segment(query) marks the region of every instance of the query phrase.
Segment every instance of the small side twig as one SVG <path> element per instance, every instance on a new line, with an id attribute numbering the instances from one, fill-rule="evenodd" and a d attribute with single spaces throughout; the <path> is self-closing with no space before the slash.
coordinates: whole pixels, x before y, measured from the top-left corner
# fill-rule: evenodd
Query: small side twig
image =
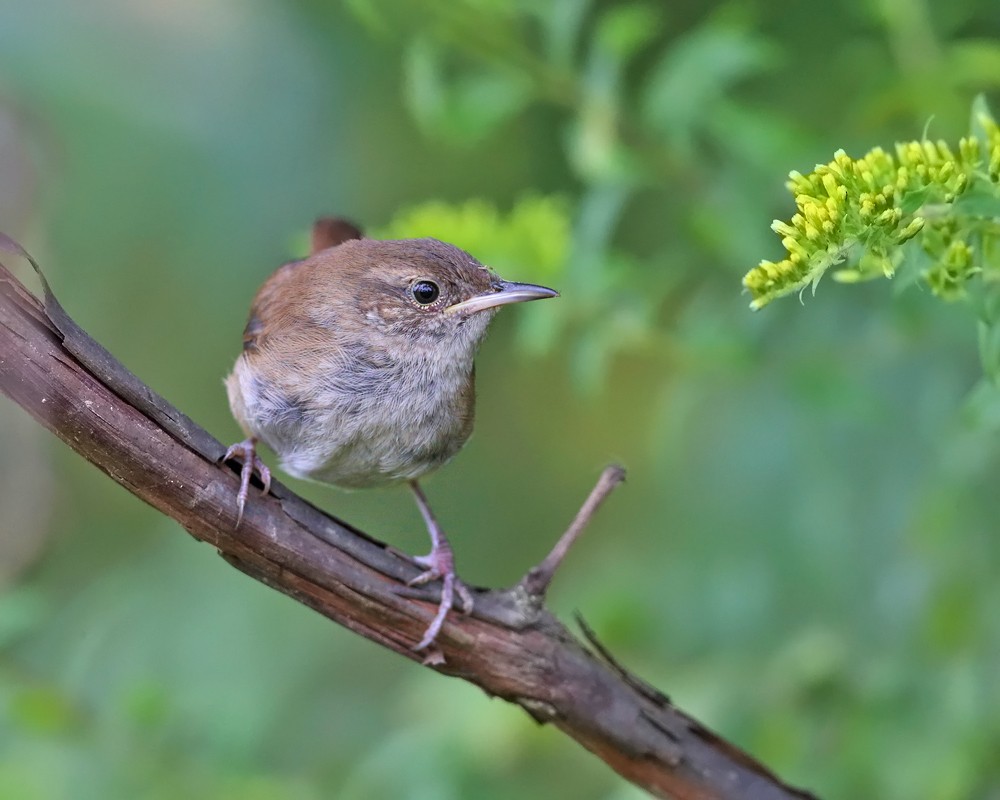
<path id="1" fill-rule="evenodd" d="M 600 506 L 610 494 L 625 478 L 625 469 L 619 465 L 609 465 L 603 471 L 597 482 L 570 525 L 543 561 L 528 571 L 519 584 L 529 597 L 543 599 L 555 573 L 573 545 L 582 533 Z"/>
<path id="2" fill-rule="evenodd" d="M 621 663 L 599 639 L 594 631 L 579 612 L 575 612 L 574 617 L 585 639 L 597 652 L 602 659 L 630 686 L 653 702 L 661 707 L 670 703 L 669 697 L 627 669 Z"/>

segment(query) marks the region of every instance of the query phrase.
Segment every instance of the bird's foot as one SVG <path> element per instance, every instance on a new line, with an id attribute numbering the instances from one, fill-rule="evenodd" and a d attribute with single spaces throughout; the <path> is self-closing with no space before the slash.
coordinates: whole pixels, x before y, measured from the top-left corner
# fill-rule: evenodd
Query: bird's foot
<path id="1" fill-rule="evenodd" d="M 454 568 L 454 559 L 450 545 L 436 546 L 427 556 L 409 557 L 416 563 L 427 568 L 425 572 L 408 582 L 409 586 L 421 585 L 440 578 L 442 583 L 441 598 L 437 612 L 419 644 L 412 649 L 419 651 L 429 647 L 435 640 L 441 629 L 448 612 L 455 604 L 456 593 L 461 605 L 461 610 L 466 614 L 471 613 L 474 603 L 472 595 L 466 586 L 458 578 Z"/>
<path id="2" fill-rule="evenodd" d="M 250 482 L 255 471 L 259 474 L 263 487 L 263 494 L 267 494 L 270 490 L 271 478 L 270 470 L 256 454 L 256 439 L 251 437 L 230 446 L 223 457 L 223 461 L 234 459 L 242 460 L 241 477 L 241 483 L 236 499 L 238 509 L 237 528 L 241 522 L 249 491 Z"/>

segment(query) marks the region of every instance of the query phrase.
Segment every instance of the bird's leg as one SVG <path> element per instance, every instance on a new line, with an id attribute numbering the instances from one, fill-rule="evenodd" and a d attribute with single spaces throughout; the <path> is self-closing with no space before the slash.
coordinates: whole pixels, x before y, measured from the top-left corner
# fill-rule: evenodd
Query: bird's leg
<path id="1" fill-rule="evenodd" d="M 465 613 L 470 613 L 473 607 L 473 598 L 467 588 L 458 580 L 454 567 L 453 551 L 449 543 L 432 512 L 422 491 L 416 481 L 410 481 L 410 486 L 427 527 L 432 543 L 432 550 L 427 556 L 413 557 L 414 562 L 427 568 L 425 572 L 410 581 L 409 585 L 418 585 L 440 578 L 442 582 L 441 600 L 436 614 L 421 641 L 414 649 L 418 651 L 427 647 L 433 642 L 440 631 L 447 613 L 453 606 L 455 593 L 457 593 Z"/>
<path id="2" fill-rule="evenodd" d="M 242 461 L 240 488 L 236 498 L 238 509 L 237 528 L 241 522 L 249 490 L 250 482 L 255 471 L 259 473 L 263 486 L 263 494 L 267 494 L 270 488 L 271 478 L 270 470 L 256 454 L 256 437 L 248 437 L 248 438 L 229 447 L 223 458 L 223 462 L 235 458 Z"/>

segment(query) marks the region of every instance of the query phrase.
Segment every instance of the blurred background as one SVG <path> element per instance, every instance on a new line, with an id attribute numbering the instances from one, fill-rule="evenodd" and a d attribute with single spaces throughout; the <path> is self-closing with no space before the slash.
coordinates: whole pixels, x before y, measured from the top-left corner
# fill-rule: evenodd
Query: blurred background
<path id="1" fill-rule="evenodd" d="M 751 313 L 739 279 L 761 259 L 781 255 L 769 222 L 792 214 L 786 172 L 904 138 L 962 136 L 977 91 L 1000 102 L 1000 15 L 993 0 L 693 1 L 316 0 L 0 1 L 0 226 L 37 256 L 69 313 L 142 378 L 226 443 L 239 438 L 220 383 L 238 352 L 250 297 L 276 264 L 301 253 L 310 221 L 321 212 L 349 215 L 379 235 L 433 235 L 464 246 L 508 277 L 554 285 L 563 298 L 501 313 L 480 355 L 478 429 L 465 451 L 425 486 L 457 549 L 459 571 L 471 584 L 508 586 L 547 551 L 608 461 L 624 462 L 630 473 L 558 575 L 550 602 L 564 619 L 578 609 L 623 662 L 788 779 L 826 798 L 1000 798 L 1000 494 L 996 490 L 1000 402 L 980 381 L 974 317 L 968 308 L 886 283 L 836 285 Z M 69 798 L 574 798 L 624 800 L 641 795 L 573 742 L 463 684 L 415 667 L 235 572 L 212 552 L 100 474 L 0 396 L 0 799 Z M 426 533 L 405 490 L 346 492 L 288 481 L 324 508 L 405 550 L 424 552 Z"/>

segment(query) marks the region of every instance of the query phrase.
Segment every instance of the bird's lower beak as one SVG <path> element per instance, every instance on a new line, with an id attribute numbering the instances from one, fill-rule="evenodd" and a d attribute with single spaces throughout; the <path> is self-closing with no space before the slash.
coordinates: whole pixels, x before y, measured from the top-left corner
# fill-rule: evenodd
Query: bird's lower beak
<path id="1" fill-rule="evenodd" d="M 495 291 L 473 297 L 445 308 L 443 313 L 450 314 L 470 314 L 508 304 L 554 297 L 558 297 L 558 292 L 549 288 L 537 285 L 504 281 L 500 281 L 499 286 Z"/>

